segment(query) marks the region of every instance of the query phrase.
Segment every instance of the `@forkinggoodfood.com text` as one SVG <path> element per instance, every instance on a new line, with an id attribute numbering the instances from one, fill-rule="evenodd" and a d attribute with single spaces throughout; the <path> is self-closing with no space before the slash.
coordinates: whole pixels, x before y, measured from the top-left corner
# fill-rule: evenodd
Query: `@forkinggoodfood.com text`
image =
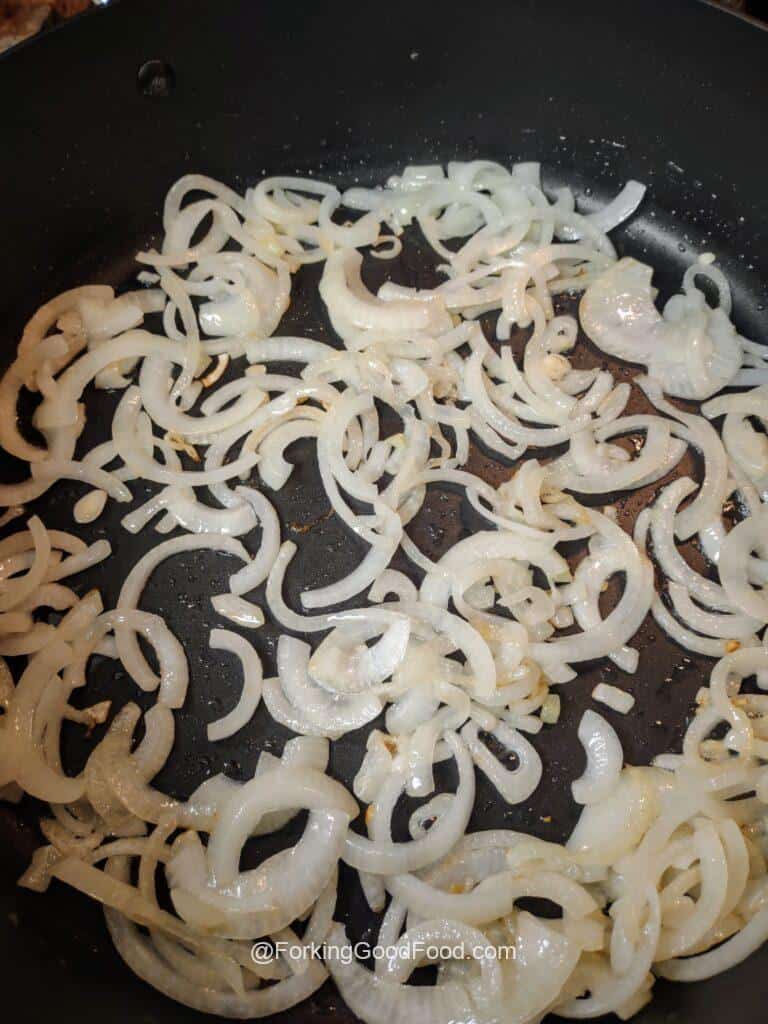
<path id="1" fill-rule="evenodd" d="M 343 964 L 349 964 L 357 960 L 405 960 L 416 965 L 446 960 L 489 959 L 504 961 L 515 959 L 516 950 L 514 945 L 486 945 L 476 946 L 462 942 L 452 943 L 440 943 L 415 940 L 404 944 L 383 945 L 362 941 L 353 944 L 337 945 L 320 942 L 303 943 L 279 940 L 273 941 L 258 941 L 251 947 L 251 959 L 258 964 L 267 964 L 281 958 L 296 961 L 320 957 L 326 961 L 334 959 Z"/>

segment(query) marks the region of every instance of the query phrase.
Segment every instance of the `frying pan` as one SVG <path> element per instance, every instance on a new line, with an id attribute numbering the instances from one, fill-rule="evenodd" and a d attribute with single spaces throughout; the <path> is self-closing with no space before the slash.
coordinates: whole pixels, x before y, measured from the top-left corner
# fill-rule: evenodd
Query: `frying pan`
<path id="1" fill-rule="evenodd" d="M 3 98 L 0 186 L 3 244 L 0 253 L 0 366 L 8 366 L 24 321 L 38 305 L 63 289 L 85 282 L 131 283 L 134 252 L 157 239 L 163 193 L 180 174 L 197 170 L 243 188 L 265 174 L 313 172 L 341 184 L 376 183 L 406 163 L 455 159 L 542 160 L 546 186 L 570 183 L 584 209 L 594 208 L 632 176 L 649 184 L 649 198 L 616 240 L 620 250 L 652 262 L 664 298 L 695 254 L 712 249 L 733 285 L 737 328 L 754 340 L 767 341 L 768 267 L 768 134 L 768 37 L 753 25 L 693 0 L 525 0 L 444 6 L 391 0 L 377 7 L 348 0 L 327 4 L 185 0 L 123 0 L 22 46 L 0 62 L 0 94 Z M 20 891 L 14 883 L 38 842 L 34 806 L 0 807 L 0 990 L 37 1019 L 166 1022 L 199 1019 L 135 979 L 113 952 L 97 908 L 55 883 L 47 897 Z M 575 728 L 596 682 L 614 677 L 636 694 L 636 710 L 627 719 L 605 712 L 619 733 L 629 762 L 640 763 L 679 744 L 697 691 L 712 663 L 686 654 L 648 623 L 638 637 L 640 668 L 634 681 L 595 662 L 564 689 L 561 725 L 536 736 L 546 775 L 530 804 L 507 808 L 481 778 L 472 828 L 518 827 L 557 841 L 567 836 L 577 815 L 567 785 L 584 768 Z M 177 746 L 157 784 L 181 798 L 213 771 L 247 778 L 261 749 L 280 750 L 288 733 L 260 713 L 248 729 L 209 749 L 203 728 L 236 698 L 236 665 L 206 651 L 207 631 L 216 623 L 208 598 L 222 589 L 228 559 L 199 552 L 160 567 L 146 590 L 144 606 L 163 615 L 188 648 L 193 684 L 187 707 L 178 715 Z M 297 601 L 299 579 L 311 587 L 343 576 L 359 557 L 354 540 L 330 517 L 310 451 L 297 446 L 290 454 L 298 466 L 288 485 L 274 497 L 285 532 L 302 546 L 288 584 L 288 600 Z M 725 1011 L 744 1024 L 765 1020 L 768 949 L 721 977 L 692 987 L 657 982 L 655 1001 L 637 1018 L 644 1024 L 719 1023 Z M 110 512 L 82 533 L 118 539 L 114 556 L 75 585 L 98 586 L 109 608 L 128 569 L 157 540 L 150 529 L 131 539 Z M 459 497 L 448 488 L 430 495 L 414 538 L 434 556 L 476 524 Z M 316 271 L 299 277 L 283 331 L 330 340 L 330 327 L 315 294 Z M 374 938 L 376 924 L 351 873 L 343 873 L 338 914 L 355 938 Z M 113 662 L 94 660 L 90 699 L 143 699 Z M 82 491 L 64 484 L 32 506 L 52 527 L 71 528 L 71 503 Z M 429 282 L 432 265 L 417 240 L 402 259 L 377 270 L 405 283 Z M 314 999 L 290 1012 L 291 1019 L 353 1019 L 328 985 Z M 364 735 L 335 744 L 331 772 L 349 783 L 360 761 Z M 115 400 L 103 392 L 88 402 L 88 442 L 101 437 Z M 64 734 L 64 761 L 76 770 L 87 753 L 83 738 L 72 728 Z M 496 483 L 511 472 L 476 450 L 471 467 Z M 270 672 L 277 635 L 268 625 L 255 641 Z M 650 493 L 615 498 L 625 525 Z M 267 853 L 296 840 L 302 821 L 267 844 Z M 2 478 L 16 479 L 22 470 L 7 459 Z"/>

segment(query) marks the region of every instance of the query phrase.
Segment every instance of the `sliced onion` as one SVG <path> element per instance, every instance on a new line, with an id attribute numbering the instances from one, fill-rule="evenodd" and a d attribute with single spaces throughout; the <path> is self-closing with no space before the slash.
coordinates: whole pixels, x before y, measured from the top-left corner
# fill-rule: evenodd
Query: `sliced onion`
<path id="1" fill-rule="evenodd" d="M 623 749 L 615 731 L 605 719 L 591 709 L 587 709 L 583 715 L 578 728 L 578 735 L 587 755 L 587 766 L 583 775 L 572 783 L 573 800 L 581 804 L 589 804 L 601 802 L 610 796 L 617 787 L 623 766 Z"/>
<path id="2" fill-rule="evenodd" d="M 236 624 L 248 628 L 258 628 L 264 624 L 264 616 L 260 608 L 256 605 L 232 594 L 215 595 L 210 601 L 214 609 L 221 616 L 229 619 Z"/>
<path id="3" fill-rule="evenodd" d="M 453 733 L 447 732 L 445 739 L 456 760 L 459 771 L 459 787 L 450 811 L 421 839 L 402 844 L 394 843 L 390 837 L 367 839 L 351 832 L 347 838 L 343 858 L 352 867 L 375 874 L 388 874 L 414 871 L 435 861 L 450 849 L 465 829 L 471 812 L 474 795 L 474 774 L 471 760 L 462 741 Z M 393 777 L 388 793 L 380 795 L 377 804 L 386 800 L 389 814 L 393 794 L 395 799 L 405 785 L 404 777 Z M 388 829 L 388 823 L 382 823 L 381 830 Z"/>
<path id="4" fill-rule="evenodd" d="M 768 511 L 764 508 L 739 524 L 730 531 L 723 542 L 718 567 L 719 573 L 724 590 L 734 606 L 744 613 L 762 622 L 768 622 L 768 595 L 750 586 L 748 576 L 748 562 L 753 551 L 758 551 L 764 558 L 767 553 L 765 549 L 768 532 Z"/>
<path id="5" fill-rule="evenodd" d="M 241 660 L 243 675 L 243 688 L 236 706 L 224 716 L 207 726 L 207 738 L 211 741 L 221 740 L 233 735 L 250 722 L 261 698 L 262 678 L 261 662 L 256 652 L 247 640 L 228 630 L 216 629 L 211 631 L 209 644 L 212 650 L 224 650 L 236 655 Z"/>
<path id="6" fill-rule="evenodd" d="M 479 739 L 477 727 L 474 722 L 468 722 L 461 731 L 461 736 L 465 741 L 475 763 L 488 778 L 508 804 L 522 803 L 530 797 L 538 786 L 542 773 L 541 759 L 535 749 L 522 735 L 501 721 L 490 733 L 505 749 L 516 756 L 519 765 L 513 770 L 506 768 Z"/>
<path id="7" fill-rule="evenodd" d="M 352 946 L 348 943 L 343 927 L 335 923 L 328 936 L 328 944 L 339 953 L 328 958 L 327 966 L 345 1001 L 354 1013 L 369 1024 L 405 1024 L 415 1019 L 423 1020 L 427 1024 L 438 1024 L 455 1019 L 466 1020 L 474 1019 L 474 1010 L 466 989 L 455 982 L 428 987 L 403 985 L 386 980 L 360 966 L 355 959 Z"/>

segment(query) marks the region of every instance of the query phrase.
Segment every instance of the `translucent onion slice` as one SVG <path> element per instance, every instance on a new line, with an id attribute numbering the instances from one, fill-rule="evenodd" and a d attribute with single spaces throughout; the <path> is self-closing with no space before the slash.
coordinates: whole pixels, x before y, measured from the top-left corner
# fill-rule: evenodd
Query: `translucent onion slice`
<path id="1" fill-rule="evenodd" d="M 327 966 L 345 1002 L 354 1013 L 369 1024 L 404 1024 L 418 1018 L 428 1024 L 442 1024 L 446 1021 L 474 1019 L 475 1011 L 465 988 L 457 983 L 449 983 L 432 986 L 409 986 L 386 980 L 358 965 L 342 925 L 335 924 L 328 935 L 328 944 L 339 950 L 339 955 L 330 957 Z"/>
<path id="2" fill-rule="evenodd" d="M 216 629 L 211 631 L 209 644 L 212 650 L 223 650 L 236 655 L 242 664 L 243 684 L 241 694 L 235 707 L 225 715 L 207 726 L 207 736 L 210 742 L 231 737 L 251 721 L 261 698 L 262 680 L 262 669 L 260 660 L 256 652 L 248 641 L 229 630 Z"/>
<path id="3" fill-rule="evenodd" d="M 732 604 L 745 614 L 763 622 L 768 622 L 768 594 L 751 586 L 748 577 L 748 563 L 753 552 L 758 552 L 764 558 L 767 554 L 766 546 L 768 535 L 768 509 L 763 508 L 740 523 L 729 532 L 722 544 L 718 570 L 724 590 Z"/>
<path id="4" fill-rule="evenodd" d="M 169 997 L 180 1003 L 198 1011 L 239 1018 L 269 1017 L 302 1001 L 322 986 L 328 975 L 318 960 L 311 961 L 307 969 L 269 987 L 248 990 L 243 994 L 231 992 L 217 992 L 183 978 L 153 948 L 151 943 L 126 916 L 114 909 L 106 909 L 105 914 L 111 937 L 120 956 L 138 976 Z"/>
<path id="5" fill-rule="evenodd" d="M 451 808 L 422 839 L 400 844 L 392 841 L 391 837 L 367 839 L 352 832 L 347 837 L 343 858 L 352 867 L 375 874 L 389 874 L 413 871 L 430 864 L 446 854 L 466 828 L 472 808 L 475 787 L 473 766 L 465 745 L 454 733 L 448 732 L 445 739 L 456 760 L 459 773 L 459 787 Z M 393 802 L 392 795 L 400 792 L 405 785 L 405 777 L 393 777 L 389 786 L 390 792 L 379 796 L 379 801 Z M 382 824 L 381 829 L 388 829 L 388 824 Z"/>
<path id="6" fill-rule="evenodd" d="M 623 751 L 620 740 L 611 725 L 600 715 L 588 708 L 583 715 L 578 728 L 578 737 L 584 748 L 587 756 L 587 766 L 583 775 L 572 783 L 573 800 L 581 804 L 591 804 L 605 801 L 617 787 L 623 766 Z"/>
<path id="7" fill-rule="evenodd" d="M 332 736 L 337 736 L 361 727 L 374 719 L 380 713 L 382 705 L 380 699 L 373 693 L 336 693 L 324 688 L 313 679 L 310 669 L 310 645 L 284 634 L 278 644 L 278 675 L 285 697 L 301 718 L 309 722 L 317 734 Z"/>
<path id="8" fill-rule="evenodd" d="M 508 804 L 522 803 L 530 797 L 539 785 L 543 769 L 540 757 L 533 746 L 519 733 L 501 721 L 490 733 L 508 752 L 514 754 L 518 763 L 515 769 L 506 768 L 479 738 L 477 727 L 474 722 L 469 722 L 461 729 L 461 736 L 465 741 L 475 763 L 489 779 Z"/>

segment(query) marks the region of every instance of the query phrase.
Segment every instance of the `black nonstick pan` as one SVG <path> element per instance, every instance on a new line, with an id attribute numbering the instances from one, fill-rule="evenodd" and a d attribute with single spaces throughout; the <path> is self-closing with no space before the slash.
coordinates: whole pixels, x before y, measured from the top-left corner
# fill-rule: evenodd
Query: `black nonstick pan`
<path id="1" fill-rule="evenodd" d="M 314 173 L 342 184 L 378 182 L 406 163 L 454 159 L 541 160 L 547 186 L 569 182 L 586 210 L 600 203 L 632 176 L 648 184 L 650 194 L 629 226 L 615 233 L 620 250 L 652 262 L 662 294 L 669 294 L 696 253 L 713 250 L 734 288 L 736 325 L 744 335 L 768 344 L 768 36 L 757 27 L 695 0 L 488 0 L 484 3 L 283 3 L 270 0 L 121 0 L 18 48 L 0 61 L 0 369 L 9 364 L 25 320 L 46 299 L 81 282 L 131 283 L 137 270 L 132 255 L 157 238 L 163 193 L 180 174 L 197 170 L 242 188 L 267 173 Z M 135 978 L 113 952 L 98 909 L 56 883 L 44 897 L 14 887 L 37 842 L 34 807 L 0 805 L 0 988 L 7 1003 L 37 1020 L 169 1023 L 203 1018 L 161 996 Z M 210 660 L 207 633 L 216 622 L 208 597 L 220 591 L 228 568 L 225 557 L 198 553 L 161 566 L 146 591 L 145 608 L 162 613 L 188 649 L 193 682 L 190 699 L 178 718 L 177 744 L 158 784 L 181 798 L 214 771 L 249 777 L 261 749 L 280 750 L 288 734 L 261 711 L 249 728 L 209 748 L 203 727 L 233 700 L 238 686 L 234 663 Z M 631 763 L 643 763 L 680 742 L 697 691 L 713 663 L 689 656 L 647 622 L 637 641 L 642 657 L 637 677 L 620 679 L 637 697 L 636 711 L 626 719 L 608 712 Z M 621 675 L 601 661 L 562 689 L 563 719 L 534 739 L 545 763 L 545 777 L 530 804 L 508 809 L 481 779 L 473 828 L 513 827 L 562 841 L 576 821 L 568 784 L 584 767 L 574 730 L 596 682 Z M 299 579 L 311 586 L 343 576 L 360 556 L 353 539 L 330 517 L 309 448 L 291 450 L 298 471 L 275 499 L 286 536 L 302 545 L 287 586 L 289 602 L 297 599 Z M 766 1020 L 768 949 L 721 977 L 692 987 L 657 982 L 655 1000 L 637 1019 L 644 1024 L 722 1024 L 724 1016 L 749 1024 Z M 156 539 L 150 528 L 132 539 L 109 512 L 83 534 L 116 538 L 115 555 L 75 585 L 99 587 L 109 608 L 129 567 Z M 415 527 L 418 544 L 434 555 L 476 524 L 458 496 L 447 489 L 431 495 Z M 330 340 L 330 327 L 315 294 L 316 277 L 308 270 L 295 284 L 294 301 L 281 331 Z M 338 913 L 356 938 L 374 938 L 376 923 L 351 875 L 344 873 Z M 136 699 L 136 690 L 112 662 L 96 660 L 89 689 L 94 698 Z M 61 485 L 34 505 L 49 526 L 70 529 L 74 485 Z M 328 985 L 313 999 L 284 1018 L 353 1020 Z M 417 241 L 406 257 L 378 269 L 405 283 L 428 280 L 431 271 Z M 357 734 L 336 745 L 330 770 L 348 784 L 360 761 L 365 736 Z M 102 392 L 88 405 L 91 437 L 109 421 L 114 400 Z M 477 451 L 471 468 L 497 482 L 512 472 Z M 75 729 L 65 735 L 65 760 L 77 769 L 87 748 Z M 269 672 L 278 633 L 268 625 L 255 640 Z M 626 524 L 650 493 L 615 498 Z M 295 839 L 304 822 L 274 838 L 274 849 Z M 22 470 L 5 457 L 3 480 L 13 480 Z"/>

